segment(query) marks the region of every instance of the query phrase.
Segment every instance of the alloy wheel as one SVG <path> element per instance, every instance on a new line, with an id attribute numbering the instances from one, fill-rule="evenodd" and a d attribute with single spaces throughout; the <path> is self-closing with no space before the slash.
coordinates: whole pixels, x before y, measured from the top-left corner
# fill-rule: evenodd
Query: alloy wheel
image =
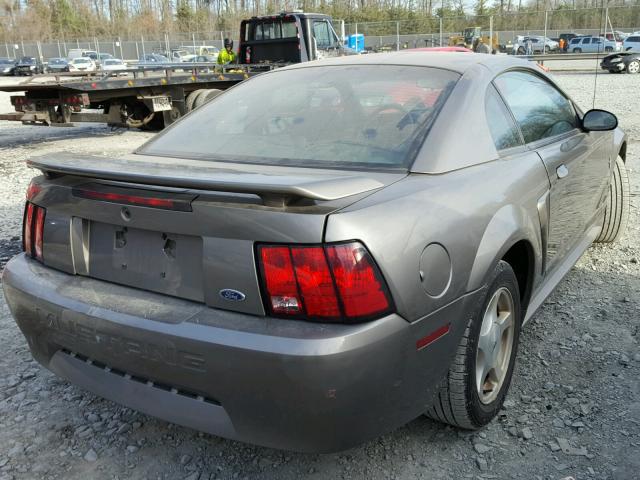
<path id="1" fill-rule="evenodd" d="M 514 302 L 510 291 L 503 286 L 494 293 L 485 311 L 479 335 L 476 354 L 476 386 L 479 399 L 484 404 L 488 404 L 495 400 L 499 393 L 506 377 L 513 349 L 514 337 Z"/>

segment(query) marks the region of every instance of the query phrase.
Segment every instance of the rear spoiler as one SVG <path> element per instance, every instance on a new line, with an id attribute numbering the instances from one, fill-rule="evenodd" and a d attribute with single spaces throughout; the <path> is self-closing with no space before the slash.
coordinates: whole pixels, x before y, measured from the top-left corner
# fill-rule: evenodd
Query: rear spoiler
<path id="1" fill-rule="evenodd" d="M 226 192 L 253 194 L 260 196 L 267 205 L 278 204 L 285 205 L 295 198 L 302 198 L 314 200 L 334 200 L 374 190 L 385 186 L 380 181 L 365 176 L 351 175 L 337 176 L 317 173 L 312 175 L 296 174 L 273 175 L 247 172 L 226 168 L 203 161 L 201 165 L 194 165 L 193 160 L 186 165 L 154 160 L 158 157 L 142 157 L 138 160 L 130 158 L 116 158 L 60 153 L 27 159 L 27 166 L 40 170 L 45 174 L 60 174 L 147 185 Z"/>

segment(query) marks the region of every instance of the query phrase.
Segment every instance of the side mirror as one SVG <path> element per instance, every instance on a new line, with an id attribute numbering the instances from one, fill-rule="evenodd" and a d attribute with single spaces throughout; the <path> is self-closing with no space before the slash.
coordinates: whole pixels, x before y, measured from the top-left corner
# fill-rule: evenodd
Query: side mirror
<path id="1" fill-rule="evenodd" d="M 615 129 L 618 125 L 618 121 L 616 116 L 610 112 L 598 109 L 592 109 L 585 114 L 582 120 L 583 129 L 587 131 L 609 131 Z"/>

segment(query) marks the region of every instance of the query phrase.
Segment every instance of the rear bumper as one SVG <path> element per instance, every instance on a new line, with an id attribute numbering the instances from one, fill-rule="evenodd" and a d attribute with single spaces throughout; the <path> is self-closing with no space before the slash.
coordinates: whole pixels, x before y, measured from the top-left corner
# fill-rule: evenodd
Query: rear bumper
<path id="1" fill-rule="evenodd" d="M 343 450 L 398 427 L 422 414 L 449 365 L 467 318 L 476 304 L 478 293 L 467 295 L 417 322 L 409 323 L 395 314 L 361 325 L 331 325 L 273 319 L 216 310 L 202 305 L 87 278 L 61 273 L 20 255 L 7 264 L 2 281 L 7 302 L 36 359 L 51 371 L 101 396 L 156 417 L 224 437 L 277 448 L 300 451 L 325 452 Z M 449 333 L 421 350 L 415 349 L 417 340 L 450 323 Z"/>

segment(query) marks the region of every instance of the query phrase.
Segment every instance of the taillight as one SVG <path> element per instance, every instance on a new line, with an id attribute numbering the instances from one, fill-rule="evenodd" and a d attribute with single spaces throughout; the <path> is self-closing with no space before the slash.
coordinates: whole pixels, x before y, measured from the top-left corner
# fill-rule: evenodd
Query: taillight
<path id="1" fill-rule="evenodd" d="M 41 186 L 39 184 L 35 183 L 32 181 L 29 185 L 26 192 L 26 200 L 29 201 L 33 200 L 36 196 L 41 190 Z"/>
<path id="2" fill-rule="evenodd" d="M 307 246 L 287 245 L 257 245 L 257 256 L 267 312 L 273 316 L 331 322 L 346 322 L 351 323 L 378 318 L 392 311 L 392 303 L 385 281 L 367 249 L 359 242 Z"/>
<path id="3" fill-rule="evenodd" d="M 43 239 L 44 223 L 47 210 L 30 202 L 26 203 L 23 227 L 23 248 L 26 254 L 43 262 Z"/>
<path id="4" fill-rule="evenodd" d="M 33 249 L 32 234 L 33 228 L 34 206 L 31 202 L 27 202 L 26 207 L 24 218 L 23 227 L 23 248 L 25 252 L 29 255 L 33 255 Z"/>
<path id="5" fill-rule="evenodd" d="M 43 234 L 45 214 L 45 209 L 37 206 L 35 206 L 36 214 L 35 220 L 34 237 L 34 249 L 36 258 L 42 261 L 43 259 Z"/>
<path id="6" fill-rule="evenodd" d="M 344 310 L 346 317 L 366 317 L 388 309 L 389 305 L 385 287 L 381 281 L 380 275 L 376 272 L 371 258 L 366 249 L 360 244 L 349 244 L 347 245 L 338 245 L 327 248 L 328 257 L 331 264 L 337 288 L 343 303 Z"/>

